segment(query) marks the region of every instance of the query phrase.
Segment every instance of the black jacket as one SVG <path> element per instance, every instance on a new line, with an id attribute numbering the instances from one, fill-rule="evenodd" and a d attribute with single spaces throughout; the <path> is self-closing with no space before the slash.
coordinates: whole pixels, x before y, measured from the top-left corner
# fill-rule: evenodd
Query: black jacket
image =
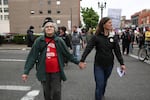
<path id="1" fill-rule="evenodd" d="M 113 66 L 114 62 L 114 56 L 113 52 L 114 52 L 118 60 L 121 65 L 124 65 L 123 58 L 121 54 L 119 45 L 117 41 L 114 37 L 109 37 L 105 36 L 102 34 L 98 35 L 94 35 L 89 42 L 86 47 L 85 51 L 83 53 L 82 57 L 80 61 L 83 62 L 84 62 L 87 56 L 95 46 L 96 52 L 95 59 L 94 63 L 97 65 L 104 66 Z"/>
<path id="2" fill-rule="evenodd" d="M 59 37 L 61 37 L 65 42 L 67 46 L 71 49 L 72 49 L 71 42 L 69 37 L 66 33 L 62 35 L 59 35 Z"/>
<path id="3" fill-rule="evenodd" d="M 125 44 L 130 44 L 131 40 L 131 37 L 130 32 L 126 31 L 125 33 L 124 31 L 121 37 L 123 46 Z"/>

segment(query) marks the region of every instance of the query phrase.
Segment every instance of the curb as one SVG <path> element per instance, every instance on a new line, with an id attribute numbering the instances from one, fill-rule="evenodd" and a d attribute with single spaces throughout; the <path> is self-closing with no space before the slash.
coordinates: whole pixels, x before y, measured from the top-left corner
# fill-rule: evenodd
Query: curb
<path id="1" fill-rule="evenodd" d="M 31 48 L 0 48 L 0 50 L 31 50 Z"/>

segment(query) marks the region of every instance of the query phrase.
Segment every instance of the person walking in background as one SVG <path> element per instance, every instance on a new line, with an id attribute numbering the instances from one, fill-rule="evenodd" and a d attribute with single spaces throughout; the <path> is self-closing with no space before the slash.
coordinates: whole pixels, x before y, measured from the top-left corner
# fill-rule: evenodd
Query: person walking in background
<path id="1" fill-rule="evenodd" d="M 93 36 L 95 34 L 92 28 L 89 28 L 89 29 L 86 36 L 87 44 L 89 41 Z"/>
<path id="2" fill-rule="evenodd" d="M 123 32 L 122 36 L 121 34 L 122 44 L 122 53 L 124 56 L 125 53 L 125 49 L 126 51 L 126 55 L 130 54 L 129 53 L 129 49 L 131 41 L 131 36 L 129 30 L 129 28 L 127 28 L 125 32 Z"/>
<path id="3" fill-rule="evenodd" d="M 87 42 L 87 37 L 86 39 L 87 35 L 87 32 L 85 28 L 82 28 L 81 30 L 81 34 L 84 44 L 85 45 L 82 45 L 83 50 L 86 46 Z"/>
<path id="4" fill-rule="evenodd" d="M 71 42 L 69 37 L 66 33 L 66 28 L 67 27 L 64 26 L 60 27 L 59 32 L 60 32 L 59 37 L 61 37 L 65 42 L 68 48 L 72 49 Z M 65 66 L 69 65 L 68 64 L 68 61 L 66 57 L 64 57 Z"/>
<path id="5" fill-rule="evenodd" d="M 35 39 L 33 34 L 34 32 L 34 27 L 32 26 L 31 25 L 27 31 L 27 45 L 28 47 L 32 47 L 33 44 Z"/>
<path id="6" fill-rule="evenodd" d="M 83 45 L 83 41 L 81 34 L 77 31 L 77 26 L 73 26 L 73 31 L 71 35 L 71 40 L 73 52 L 73 54 L 79 61 L 80 59 L 80 55 L 81 43 Z M 81 41 L 82 41 L 82 42 L 81 42 Z"/>
<path id="7" fill-rule="evenodd" d="M 135 34 L 133 30 L 131 30 L 130 33 L 131 41 L 130 45 L 130 49 L 129 49 L 132 54 L 133 52 L 135 39 Z"/>
<path id="8" fill-rule="evenodd" d="M 126 68 L 124 64 L 123 58 L 121 54 L 120 48 L 118 43 L 117 40 L 115 40 L 114 36 L 109 34 L 112 29 L 112 20 L 108 17 L 103 17 L 99 23 L 95 34 L 88 43 L 83 53 L 81 58 L 79 66 L 80 65 L 84 64 L 85 60 L 88 55 L 92 50 L 94 47 L 96 50 L 96 51 L 94 63 L 94 73 L 96 85 L 95 94 L 95 100 L 102 100 L 105 94 L 105 90 L 107 85 L 107 81 L 109 77 L 111 74 L 113 68 L 114 62 L 114 52 L 120 64 L 121 69 L 125 71 Z M 84 66 L 81 68 L 85 68 L 85 66 Z"/>
<path id="9" fill-rule="evenodd" d="M 50 17 L 44 19 L 43 28 L 44 35 L 37 38 L 34 43 L 28 55 L 25 65 L 24 70 L 24 74 L 22 75 L 22 79 L 23 81 L 27 81 L 28 75 L 30 71 L 34 66 L 35 63 L 37 63 L 36 68 L 37 72 L 36 75 L 38 79 L 41 83 L 43 87 L 44 95 L 45 100 L 61 100 L 61 80 L 65 81 L 66 79 L 66 77 L 64 71 L 64 62 L 63 57 L 65 56 L 67 59 L 76 64 L 79 64 L 79 61 L 69 52 L 68 48 L 63 40 L 59 37 L 54 34 L 57 32 L 57 26 Z M 85 66 L 82 63 L 81 68 Z"/>
<path id="10" fill-rule="evenodd" d="M 150 46 L 150 27 L 147 27 L 147 31 L 145 33 L 145 44 Z"/>

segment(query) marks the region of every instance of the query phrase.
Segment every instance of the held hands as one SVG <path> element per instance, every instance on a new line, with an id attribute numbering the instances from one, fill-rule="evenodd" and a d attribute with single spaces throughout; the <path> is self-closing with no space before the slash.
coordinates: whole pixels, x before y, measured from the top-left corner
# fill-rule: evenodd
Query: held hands
<path id="1" fill-rule="evenodd" d="M 120 66 L 123 71 L 126 72 L 126 66 L 124 65 L 122 65 Z"/>
<path id="2" fill-rule="evenodd" d="M 126 70 L 126 66 L 124 65 L 119 66 L 121 67 L 121 69 L 125 71 Z"/>
<path id="3" fill-rule="evenodd" d="M 80 69 L 84 69 L 86 67 L 86 63 L 84 62 L 80 62 L 79 65 Z"/>
<path id="4" fill-rule="evenodd" d="M 23 82 L 26 82 L 28 78 L 28 75 L 24 74 L 23 73 L 22 78 Z"/>

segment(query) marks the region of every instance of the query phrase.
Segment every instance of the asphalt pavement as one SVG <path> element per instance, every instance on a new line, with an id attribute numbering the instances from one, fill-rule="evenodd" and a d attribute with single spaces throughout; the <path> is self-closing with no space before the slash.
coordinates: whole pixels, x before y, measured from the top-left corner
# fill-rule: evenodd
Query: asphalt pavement
<path id="1" fill-rule="evenodd" d="M 125 76 L 121 77 L 117 74 L 116 69 L 119 65 L 115 58 L 115 61 L 114 68 L 110 77 L 108 81 L 108 83 L 106 91 L 105 100 L 150 100 L 150 78 L 149 74 L 150 72 L 150 68 L 149 64 L 141 62 L 133 57 L 137 55 L 138 48 L 136 44 L 134 47 L 133 53 L 128 56 L 124 55 L 123 57 L 127 68 L 127 72 Z M 67 76 L 67 81 L 63 82 L 62 83 L 62 100 L 94 100 L 95 82 L 94 83 L 93 66 L 95 50 L 93 50 L 88 56 L 86 60 L 87 66 L 87 68 L 83 70 L 80 70 L 77 65 L 73 64 L 74 63 L 69 63 L 68 67 L 65 67 L 65 72 Z M 1 65 L 4 65 L 0 67 L 1 69 L 0 73 L 2 73 L 1 77 L 0 78 L 2 81 L 0 82 L 6 84 L 10 83 L 8 82 L 9 80 L 11 84 L 12 82 L 20 84 L 22 82 L 17 82 L 13 80 L 14 75 L 18 78 L 14 80 L 20 79 L 19 78 L 18 73 L 21 74 L 21 72 L 22 68 L 19 66 L 23 66 L 24 62 L 0 62 Z M 43 100 L 42 90 L 39 82 L 35 80 L 35 70 L 33 70 L 33 73 L 31 73 L 29 82 L 26 84 L 31 85 L 33 91 L 34 90 L 39 89 L 41 93 L 33 100 Z M 5 50 L 14 50 L 18 55 L 21 54 L 17 51 L 19 50 L 28 50 L 32 49 L 30 48 L 25 45 L 19 44 L 21 45 L 15 44 L 4 44 L 0 46 L 0 50 L 4 51 Z M 10 99 L 9 100 L 13 100 L 15 99 L 11 99 L 12 92 L 8 92 L 0 90 L 0 95 L 5 95 L 5 93 L 10 95 Z M 17 94 L 19 94 L 20 93 L 16 91 L 14 95 L 17 98 Z M 3 99 L 0 97 L 3 100 L 7 100 L 9 99 Z M 4 83 L 3 80 L 7 80 Z M 9 79 L 12 75 L 13 77 Z M 10 67 L 10 70 L 7 69 Z M 9 76 L 7 75 L 9 72 Z M 80 51 L 83 52 L 83 51 L 84 50 Z M 24 53 L 27 54 L 27 53 L 28 52 Z M 20 99 L 16 99 L 19 100 L 21 100 Z M 14 72 L 16 73 L 11 73 Z"/>
<path id="2" fill-rule="evenodd" d="M 3 44 L 1 45 L 0 46 L 0 50 L 27 50 L 28 48 L 28 50 L 32 48 L 28 47 L 26 46 L 28 45 L 22 44 Z"/>

